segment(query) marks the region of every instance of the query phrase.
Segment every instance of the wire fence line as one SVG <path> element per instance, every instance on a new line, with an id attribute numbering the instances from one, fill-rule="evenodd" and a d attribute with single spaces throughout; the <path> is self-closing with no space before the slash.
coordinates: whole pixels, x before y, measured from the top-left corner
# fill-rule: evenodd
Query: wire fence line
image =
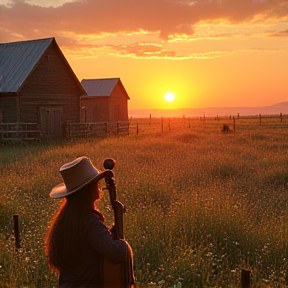
<path id="1" fill-rule="evenodd" d="M 266 128 L 288 128 L 288 114 L 283 115 L 282 113 L 275 115 L 266 115 L 244 116 L 236 115 L 238 116 L 227 116 L 205 117 L 199 117 L 167 118 L 162 117 L 160 118 L 140 118 L 130 119 L 129 126 L 129 134 L 139 134 L 155 132 L 168 132 L 187 128 L 206 127 L 210 125 L 217 126 L 216 130 L 220 128 L 221 132 L 234 132 L 239 131 Z"/>
<path id="2" fill-rule="evenodd" d="M 288 129 L 288 114 L 281 114 L 270 115 L 234 116 L 198 117 L 184 117 L 159 118 L 155 117 L 143 118 L 131 118 L 127 121 L 115 122 L 111 123 L 105 122 L 83 123 L 66 123 L 64 137 L 70 139 L 81 138 L 104 137 L 111 135 L 128 135 L 158 133 L 163 133 L 191 128 L 216 126 L 222 132 L 233 132 L 249 130 L 273 129 L 279 128 Z M 8 142 L 27 140 L 42 140 L 41 125 L 37 123 L 0 123 L 0 142 Z"/>

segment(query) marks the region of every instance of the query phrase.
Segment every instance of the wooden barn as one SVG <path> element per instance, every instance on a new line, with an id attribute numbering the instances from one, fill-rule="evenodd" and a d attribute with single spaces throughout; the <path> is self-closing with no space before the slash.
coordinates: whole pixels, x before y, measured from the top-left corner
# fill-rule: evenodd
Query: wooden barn
<path id="1" fill-rule="evenodd" d="M 63 137 L 66 123 L 80 123 L 80 96 L 86 93 L 63 54 L 56 42 L 55 38 L 42 39 L 0 44 L 0 124 L 2 131 L 0 136 L 5 137 L 3 130 L 7 130 L 28 129 L 29 125 L 36 124 L 40 132 L 41 137 L 48 138 Z M 22 137 L 23 133 L 14 133 L 15 137 Z"/>
<path id="2" fill-rule="evenodd" d="M 80 82 L 88 95 L 81 96 L 81 122 L 108 122 L 110 125 L 116 122 L 128 121 L 128 100 L 130 99 L 120 79 L 121 78 L 108 78 L 104 79 L 84 79 Z"/>

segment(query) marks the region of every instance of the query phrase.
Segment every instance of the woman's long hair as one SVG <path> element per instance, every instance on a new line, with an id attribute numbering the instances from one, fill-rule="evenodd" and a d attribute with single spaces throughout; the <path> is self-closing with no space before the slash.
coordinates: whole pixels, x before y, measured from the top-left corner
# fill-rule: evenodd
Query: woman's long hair
<path id="1" fill-rule="evenodd" d="M 94 212 L 95 210 L 93 206 L 93 190 L 97 189 L 96 183 L 92 182 L 76 192 L 71 194 L 65 198 L 62 204 L 52 220 L 49 230 L 46 236 L 46 243 L 45 250 L 49 266 L 53 270 L 58 273 L 61 271 L 73 271 L 73 263 L 77 263 L 81 256 L 79 249 L 82 245 L 85 238 L 84 235 L 84 220 L 87 215 Z"/>

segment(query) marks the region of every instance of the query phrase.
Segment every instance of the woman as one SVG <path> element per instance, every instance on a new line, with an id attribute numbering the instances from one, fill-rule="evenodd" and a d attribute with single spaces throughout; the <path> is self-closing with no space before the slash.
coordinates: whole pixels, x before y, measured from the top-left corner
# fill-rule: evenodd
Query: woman
<path id="1" fill-rule="evenodd" d="M 59 287 L 64 288 L 84 287 L 89 288 L 103 287 L 103 273 L 104 261 L 107 259 L 112 262 L 117 263 L 124 263 L 127 255 L 128 244 L 123 240 L 115 240 L 111 232 L 104 223 L 104 217 L 97 209 L 95 203 L 100 197 L 101 190 L 99 182 L 105 175 L 105 171 L 99 172 L 87 157 L 83 156 L 78 158 L 73 161 L 63 165 L 59 170 L 64 182 L 54 187 L 49 195 L 54 199 L 63 198 L 65 199 L 53 219 L 46 238 L 46 246 L 45 250 L 48 259 L 48 263 L 52 270 L 59 274 Z"/>

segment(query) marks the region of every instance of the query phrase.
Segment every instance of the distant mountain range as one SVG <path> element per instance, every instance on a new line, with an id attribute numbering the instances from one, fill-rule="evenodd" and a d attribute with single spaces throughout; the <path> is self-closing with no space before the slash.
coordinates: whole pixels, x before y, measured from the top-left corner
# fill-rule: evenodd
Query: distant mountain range
<path id="1" fill-rule="evenodd" d="M 128 110 L 129 116 L 137 118 L 143 117 L 144 118 L 149 118 L 151 113 L 151 117 L 183 117 L 185 114 L 185 117 L 197 117 L 204 116 L 208 117 L 225 116 L 237 116 L 238 114 L 241 116 L 263 115 L 284 114 L 288 114 L 288 101 L 269 106 L 255 107 L 219 107 L 197 108 L 170 109 L 150 109 Z"/>

